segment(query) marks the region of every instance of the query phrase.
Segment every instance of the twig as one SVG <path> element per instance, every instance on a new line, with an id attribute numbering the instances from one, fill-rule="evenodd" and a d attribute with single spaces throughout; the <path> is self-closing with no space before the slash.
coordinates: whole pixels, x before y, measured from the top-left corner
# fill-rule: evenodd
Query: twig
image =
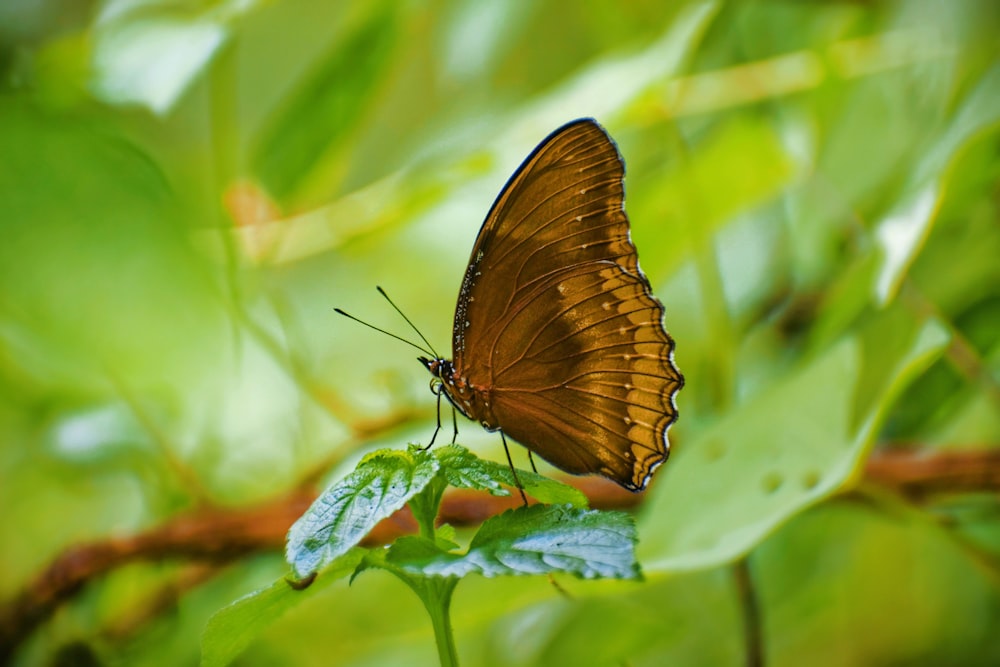
<path id="1" fill-rule="evenodd" d="M 7 664 L 20 642 L 67 600 L 77 594 L 87 582 L 126 564 L 140 560 L 161 560 L 173 557 L 224 563 L 260 549 L 280 549 L 288 527 L 309 505 L 313 495 L 299 492 L 262 506 L 236 510 L 202 509 L 176 517 L 151 530 L 131 536 L 109 538 L 101 541 L 69 548 L 58 557 L 18 595 L 0 608 L 0 664 Z"/>
<path id="2" fill-rule="evenodd" d="M 762 667 L 764 663 L 764 651 L 759 604 L 747 557 L 743 557 L 733 564 L 732 568 L 743 619 L 745 651 L 745 664 L 749 667 Z"/>

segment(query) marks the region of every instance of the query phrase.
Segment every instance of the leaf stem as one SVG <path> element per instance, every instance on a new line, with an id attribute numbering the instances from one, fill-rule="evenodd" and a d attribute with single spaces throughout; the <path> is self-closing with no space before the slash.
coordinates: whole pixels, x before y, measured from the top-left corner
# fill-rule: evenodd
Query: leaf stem
<path id="1" fill-rule="evenodd" d="M 435 538 L 435 522 L 446 485 L 443 480 L 435 479 L 430 482 L 422 491 L 410 499 L 408 503 L 419 528 L 419 534 L 432 542 Z"/>
<path id="2" fill-rule="evenodd" d="M 458 577 L 441 577 L 411 574 L 399 568 L 393 567 L 385 567 L 394 574 L 416 593 L 421 600 L 431 619 L 441 667 L 457 667 L 459 663 L 450 616 L 450 606 L 453 592 L 459 581 Z"/>
<path id="3" fill-rule="evenodd" d="M 399 568 L 387 568 L 411 588 L 421 600 L 431 619 L 441 667 L 457 667 L 458 660 L 450 617 L 450 605 L 453 591 L 459 580 L 457 577 L 441 577 L 411 574 Z M 409 506 L 419 526 L 420 536 L 433 542 L 436 536 L 435 521 L 446 485 L 443 479 L 435 478 L 424 489 L 409 500 Z"/>
<path id="4" fill-rule="evenodd" d="M 429 577 L 422 580 L 425 593 L 421 597 L 432 621 L 441 667 L 457 667 L 458 659 L 450 617 L 450 605 L 453 591 L 459 580 L 455 578 L 443 578 Z"/>

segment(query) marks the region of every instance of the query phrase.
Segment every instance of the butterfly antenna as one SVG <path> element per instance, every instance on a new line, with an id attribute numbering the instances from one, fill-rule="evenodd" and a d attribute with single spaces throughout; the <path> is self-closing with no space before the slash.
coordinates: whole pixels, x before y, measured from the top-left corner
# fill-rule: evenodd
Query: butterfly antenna
<path id="1" fill-rule="evenodd" d="M 388 296 L 384 290 L 378 285 L 376 289 L 412 328 L 428 347 L 435 358 L 440 358 L 429 341 L 413 323 L 393 301 Z"/>
<path id="2" fill-rule="evenodd" d="M 405 343 L 411 346 L 425 354 L 432 354 L 436 359 L 437 355 L 432 349 L 429 351 L 406 339 L 375 326 L 356 317 L 338 308 L 333 309 L 339 314 L 372 329 Z"/>

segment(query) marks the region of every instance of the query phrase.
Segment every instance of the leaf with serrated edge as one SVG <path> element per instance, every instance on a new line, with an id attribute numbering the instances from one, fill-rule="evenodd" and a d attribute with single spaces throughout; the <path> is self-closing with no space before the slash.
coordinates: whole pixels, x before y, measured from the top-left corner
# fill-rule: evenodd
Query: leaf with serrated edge
<path id="1" fill-rule="evenodd" d="M 427 541 L 401 540 L 387 552 L 387 562 L 411 573 L 447 577 L 461 577 L 473 572 L 487 576 L 543 574 L 555 572 L 566 572 L 581 578 L 637 578 L 641 576 L 635 557 L 636 532 L 632 518 L 624 513 L 588 510 L 565 506 L 534 505 L 509 511 L 485 521 L 464 556 L 435 550 Z"/>
<path id="2" fill-rule="evenodd" d="M 441 464 L 441 471 L 449 485 L 459 488 L 466 488 L 487 491 L 496 496 L 502 496 L 509 495 L 509 491 L 503 487 L 502 482 L 494 473 L 494 466 L 491 462 L 481 459 L 464 447 L 456 444 L 452 444 L 436 449 L 435 454 Z"/>
<path id="3" fill-rule="evenodd" d="M 508 491 L 500 485 L 516 487 L 517 483 L 509 466 L 480 458 L 464 447 L 452 444 L 438 449 L 436 455 L 441 464 L 441 470 L 450 485 L 461 488 L 468 488 L 488 491 L 494 495 L 510 495 Z M 517 478 L 523 486 L 526 493 L 540 502 L 548 504 L 570 504 L 576 507 L 587 507 L 587 498 L 583 493 L 573 487 L 529 471 L 518 470 Z"/>
<path id="4" fill-rule="evenodd" d="M 303 577 L 332 561 L 360 542 L 377 523 L 405 505 L 407 501 L 422 490 L 435 476 L 440 465 L 433 456 L 412 447 L 408 452 L 382 450 L 365 457 L 354 471 L 322 493 L 307 511 L 290 529 L 286 549 L 286 558 L 298 576 Z"/>

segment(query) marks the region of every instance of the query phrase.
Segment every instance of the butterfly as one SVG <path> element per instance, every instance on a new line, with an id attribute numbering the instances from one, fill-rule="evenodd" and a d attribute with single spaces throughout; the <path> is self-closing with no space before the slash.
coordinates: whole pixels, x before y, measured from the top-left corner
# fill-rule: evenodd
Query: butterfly
<path id="1" fill-rule="evenodd" d="M 624 163 L 613 140 L 594 119 L 576 119 L 554 131 L 535 148 L 502 189 L 480 229 L 459 292 L 453 327 L 453 359 L 419 357 L 436 380 L 437 388 L 457 410 L 489 431 L 501 431 L 560 469 L 573 474 L 597 473 L 632 491 L 643 490 L 670 450 L 666 432 L 678 415 L 674 397 L 685 382 L 673 360 L 674 341 L 663 327 L 663 308 L 640 269 L 624 208 Z"/>

